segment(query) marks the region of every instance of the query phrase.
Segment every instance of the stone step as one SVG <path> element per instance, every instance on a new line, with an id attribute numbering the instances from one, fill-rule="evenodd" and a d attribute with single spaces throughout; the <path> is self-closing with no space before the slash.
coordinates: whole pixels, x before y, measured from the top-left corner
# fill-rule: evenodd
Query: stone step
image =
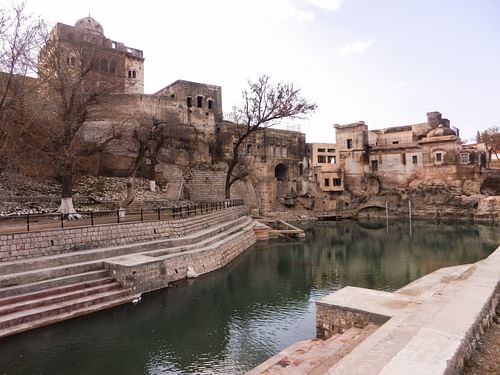
<path id="1" fill-rule="evenodd" d="M 140 253 L 164 248 L 189 244 L 211 237 L 213 233 L 217 233 L 231 227 L 246 217 L 240 216 L 231 221 L 217 225 L 215 221 L 221 219 L 217 217 L 210 220 L 200 221 L 196 223 L 200 229 L 205 229 L 204 231 L 195 235 L 175 238 L 151 241 L 142 243 L 95 249 L 77 251 L 69 253 L 55 255 L 8 262 L 0 263 L 0 275 L 5 275 L 24 272 L 37 269 L 47 268 L 60 266 L 66 264 L 72 264 L 114 257 L 134 253 Z M 206 226 L 199 226 L 200 223 L 206 224 Z"/>
<path id="2" fill-rule="evenodd" d="M 350 352 L 362 341 L 379 327 L 373 324 L 369 324 L 363 328 L 352 327 L 341 334 L 337 334 L 325 340 L 319 339 L 312 339 L 299 342 L 287 348 L 269 359 L 246 374 L 248 375 L 264 374 L 269 375 L 318 375 L 328 373 L 328 369 Z"/>
<path id="3" fill-rule="evenodd" d="M 62 291 L 60 289 L 69 289 L 69 286 L 64 288 L 55 288 L 44 291 L 44 293 L 36 293 L 20 296 L 18 297 L 23 297 L 23 301 L 11 302 L 7 304 L 0 300 L 0 316 L 9 314 L 38 307 L 45 306 L 66 301 L 104 292 L 120 289 L 121 285 L 117 282 L 105 282 L 100 284 L 91 286 L 86 286 L 79 283 L 77 288 L 72 290 Z M 37 294 L 45 294 L 42 296 L 37 296 Z"/>
<path id="4" fill-rule="evenodd" d="M 17 325 L 20 325 L 51 317 L 59 316 L 62 314 L 68 313 L 75 310 L 82 309 L 95 305 L 118 299 L 130 295 L 130 291 L 126 289 L 117 289 L 119 290 L 108 291 L 65 301 L 45 306 L 36 307 L 31 309 L 11 313 L 0 317 L 0 330 L 8 329 Z"/>
<path id="5" fill-rule="evenodd" d="M 102 261 L 94 261 L 88 262 L 39 269 L 0 276 L 0 288 L 33 283 L 40 281 L 46 280 L 72 275 L 84 273 L 91 271 L 101 270 L 104 268 Z"/>
<path id="6" fill-rule="evenodd" d="M 0 288 L 0 298 L 23 295 L 27 293 L 31 293 L 44 290 L 48 288 L 52 288 L 81 282 L 87 282 L 93 280 L 101 279 L 109 277 L 108 271 L 101 269 L 99 270 L 69 275 L 41 281 L 25 284 L 2 288 Z"/>
<path id="7" fill-rule="evenodd" d="M 102 285 L 114 282 L 114 279 L 110 277 L 105 277 L 107 278 L 103 278 L 75 283 L 67 285 L 53 287 L 49 287 L 39 291 L 29 292 L 24 293 L 19 295 L 9 296 L 0 298 L 0 307 L 10 304 L 13 304 L 25 301 L 32 300 L 49 296 L 61 293 L 65 293 L 86 288 L 91 288 L 98 285 Z"/>
<path id="8" fill-rule="evenodd" d="M 121 305 L 122 304 L 128 303 L 138 297 L 138 295 L 132 295 L 128 293 L 122 297 L 117 297 L 113 299 L 88 306 L 75 309 L 56 315 L 47 316 L 43 318 L 29 322 L 20 324 L 4 329 L 0 329 L 0 338 L 20 333 L 26 331 L 56 323 L 106 309 Z"/>
<path id="9" fill-rule="evenodd" d="M 225 228 L 204 241 L 191 245 L 181 246 L 145 252 L 143 254 L 148 256 L 159 257 L 165 255 L 174 254 L 187 251 L 208 247 L 228 237 L 229 237 L 242 230 L 252 222 L 252 219 L 248 218 L 244 220 L 239 220 L 237 224 L 236 224 L 230 228 Z"/>

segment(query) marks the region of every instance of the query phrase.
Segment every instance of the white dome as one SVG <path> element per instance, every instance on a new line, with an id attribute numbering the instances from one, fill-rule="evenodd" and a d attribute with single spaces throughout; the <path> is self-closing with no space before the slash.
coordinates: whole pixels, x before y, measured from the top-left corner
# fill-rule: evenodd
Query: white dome
<path id="1" fill-rule="evenodd" d="M 103 27 L 96 20 L 89 16 L 90 17 L 85 17 L 80 19 L 75 23 L 75 27 L 89 32 L 101 35 L 104 35 L 103 31 Z"/>

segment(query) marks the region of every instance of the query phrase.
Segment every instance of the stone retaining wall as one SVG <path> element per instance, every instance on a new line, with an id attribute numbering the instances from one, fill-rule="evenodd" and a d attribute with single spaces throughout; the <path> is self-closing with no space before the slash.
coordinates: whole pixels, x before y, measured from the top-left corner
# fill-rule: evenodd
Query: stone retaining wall
<path id="1" fill-rule="evenodd" d="M 90 227 L 84 227 L 11 234 L 0 234 L 0 262 L 57 254 L 74 251 L 101 247 L 114 246 L 183 236 L 217 223 L 235 219 L 247 213 L 244 206 L 225 209 L 189 218 L 170 220 L 101 225 Z"/>
<path id="2" fill-rule="evenodd" d="M 188 267 L 192 267 L 198 275 L 210 272 L 220 268 L 227 264 L 256 242 L 252 226 L 248 226 L 246 229 L 231 236 L 224 241 L 202 249 L 198 249 L 156 258 L 145 256 L 127 256 L 111 261 L 105 262 L 106 268 L 111 272 L 112 276 L 124 286 L 136 293 L 143 293 L 166 287 L 171 282 L 186 278 Z"/>

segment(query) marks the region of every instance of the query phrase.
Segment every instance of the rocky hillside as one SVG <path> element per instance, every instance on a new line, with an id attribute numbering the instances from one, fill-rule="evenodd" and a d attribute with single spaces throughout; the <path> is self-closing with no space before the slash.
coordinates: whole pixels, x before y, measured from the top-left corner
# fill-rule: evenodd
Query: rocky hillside
<path id="1" fill-rule="evenodd" d="M 60 185 L 54 180 L 39 181 L 25 176 L 11 173 L 0 175 L 0 215 L 6 215 L 16 213 L 36 213 L 55 211 L 59 205 Z M 94 209 L 105 209 L 113 206 L 124 200 L 126 193 L 126 179 L 117 177 L 104 177 L 84 176 L 75 184 L 75 204 L 77 209 L 84 209 L 90 207 Z M 149 191 L 149 181 L 137 177 L 135 181 L 135 204 L 142 205 L 154 205 L 154 201 L 162 201 L 162 205 L 165 205 L 167 186 L 157 185 L 156 192 Z"/>

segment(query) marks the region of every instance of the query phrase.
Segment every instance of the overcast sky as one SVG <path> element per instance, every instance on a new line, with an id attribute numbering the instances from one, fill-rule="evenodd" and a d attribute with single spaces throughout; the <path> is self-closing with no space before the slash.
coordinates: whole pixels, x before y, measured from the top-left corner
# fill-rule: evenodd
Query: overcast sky
<path id="1" fill-rule="evenodd" d="M 305 96 L 319 105 L 316 113 L 300 125 L 309 142 L 335 142 L 333 124 L 343 124 L 363 120 L 372 129 L 423 122 L 428 111 L 439 111 L 460 129 L 463 140 L 473 138 L 477 131 L 500 123 L 500 0 L 195 0 L 133 1 L 89 0 L 83 1 L 27 0 L 29 10 L 40 15 L 50 23 L 60 22 L 73 25 L 77 19 L 90 15 L 102 24 L 106 37 L 145 51 L 145 93 L 152 93 L 178 79 L 222 85 L 224 113 L 239 102 L 247 80 L 266 73 L 276 80 L 290 81 L 300 88 Z M 10 0 L 0 0 L 3 5 L 10 4 Z"/>

